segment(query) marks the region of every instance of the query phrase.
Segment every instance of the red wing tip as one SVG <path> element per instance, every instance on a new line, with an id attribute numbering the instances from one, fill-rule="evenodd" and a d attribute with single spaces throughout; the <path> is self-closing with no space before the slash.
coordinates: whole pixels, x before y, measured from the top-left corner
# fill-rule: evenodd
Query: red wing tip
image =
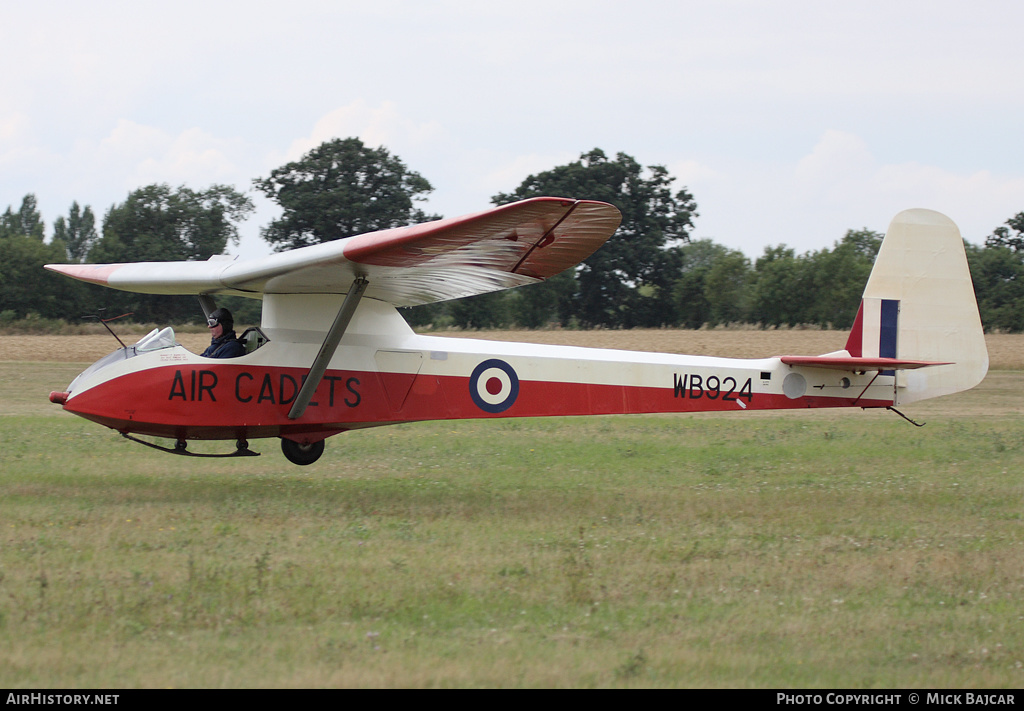
<path id="1" fill-rule="evenodd" d="M 49 399 L 51 403 L 58 404 L 62 406 L 66 404 L 67 401 L 70 396 L 69 392 L 56 391 L 52 391 L 49 395 Z"/>
<path id="2" fill-rule="evenodd" d="M 109 285 L 109 277 L 115 271 L 125 265 L 121 263 L 113 264 L 50 264 L 44 265 L 45 269 L 59 273 L 79 280 L 102 285 Z"/>

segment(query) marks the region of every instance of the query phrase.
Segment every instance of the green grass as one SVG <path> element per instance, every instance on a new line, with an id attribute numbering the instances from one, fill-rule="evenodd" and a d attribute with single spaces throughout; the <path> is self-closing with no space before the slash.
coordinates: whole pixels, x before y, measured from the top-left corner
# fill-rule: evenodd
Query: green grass
<path id="1" fill-rule="evenodd" d="M 930 421 L 920 430 L 887 413 L 851 411 L 741 416 L 648 416 L 425 423 L 349 433 L 330 439 L 322 461 L 304 469 L 285 462 L 274 439 L 255 441 L 260 458 L 205 461 L 159 454 L 46 404 L 46 392 L 63 387 L 77 367 L 0 363 L 0 687 L 318 687 L 324 686 L 501 687 L 1020 687 L 1024 681 L 1024 515 L 1021 480 L 1024 428 L 1001 387 L 949 398 L 913 413 Z M 1024 389 L 1024 374 L 1002 373 L 1002 382 Z M 222 451 L 226 443 L 199 443 L 191 448 Z M 974 415 L 957 416 L 963 402 Z"/>

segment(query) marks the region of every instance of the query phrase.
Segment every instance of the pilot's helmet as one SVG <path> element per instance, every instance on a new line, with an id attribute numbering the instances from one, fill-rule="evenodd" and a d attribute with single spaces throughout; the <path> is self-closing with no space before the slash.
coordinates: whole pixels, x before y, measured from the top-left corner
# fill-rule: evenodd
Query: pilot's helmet
<path id="1" fill-rule="evenodd" d="M 218 308 L 209 315 L 208 321 L 208 325 L 212 327 L 219 323 L 224 327 L 225 332 L 233 330 L 233 317 L 230 311 L 225 308 Z"/>

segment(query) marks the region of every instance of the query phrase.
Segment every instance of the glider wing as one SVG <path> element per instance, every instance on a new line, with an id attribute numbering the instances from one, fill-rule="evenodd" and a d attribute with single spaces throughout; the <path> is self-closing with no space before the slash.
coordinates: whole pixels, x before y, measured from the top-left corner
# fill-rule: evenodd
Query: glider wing
<path id="1" fill-rule="evenodd" d="M 365 234 L 249 260 L 231 260 L 218 256 L 204 262 L 156 262 L 113 264 L 45 265 L 48 269 L 85 281 L 132 292 L 160 294 L 185 294 L 224 293 L 255 296 L 263 294 L 346 294 L 356 278 L 362 277 L 370 282 L 365 295 L 402 307 L 458 298 L 533 283 L 549 278 L 585 260 L 611 237 L 621 221 L 620 211 L 607 203 L 547 197 L 524 200 L 476 214 Z"/>

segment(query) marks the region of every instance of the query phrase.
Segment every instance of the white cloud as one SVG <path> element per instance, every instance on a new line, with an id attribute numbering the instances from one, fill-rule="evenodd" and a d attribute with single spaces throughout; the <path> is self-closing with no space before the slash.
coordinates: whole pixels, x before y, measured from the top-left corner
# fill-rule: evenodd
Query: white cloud
<path id="1" fill-rule="evenodd" d="M 163 150 L 139 163 L 137 174 L 142 185 L 154 182 L 186 183 L 196 186 L 204 186 L 217 182 L 231 182 L 242 177 L 236 163 L 231 154 L 241 153 L 241 142 L 217 138 L 197 128 L 191 128 L 172 138 Z"/>
<path id="2" fill-rule="evenodd" d="M 153 154 L 164 151 L 172 140 L 169 134 L 159 128 L 143 125 L 121 118 L 111 131 L 94 146 L 83 146 L 86 152 L 92 152 L 95 159 L 107 163 L 131 163 L 140 161 Z"/>
<path id="3" fill-rule="evenodd" d="M 972 241 L 980 241 L 989 230 L 1024 206 L 1024 178 L 1017 176 L 999 176 L 987 170 L 960 172 L 919 162 L 884 163 L 873 155 L 865 141 L 856 136 L 838 131 L 827 131 L 811 153 L 798 162 L 794 184 L 801 204 L 812 207 L 818 214 L 830 209 L 851 214 L 857 209 L 872 216 L 914 207 L 923 207 L 943 212 L 960 223 L 965 237 Z M 989 225 L 985 221 L 992 222 L 997 215 L 999 220 Z"/>
<path id="4" fill-rule="evenodd" d="M 898 211 L 919 206 L 945 213 L 958 224 L 965 239 L 980 244 L 992 229 L 1024 208 L 1024 176 L 997 174 L 988 170 L 960 172 L 919 162 L 887 163 L 875 156 L 864 138 L 845 132 L 827 129 L 809 152 L 792 161 L 769 165 L 735 161 L 722 168 L 718 179 L 699 181 L 692 185 L 702 217 L 698 222 L 697 236 L 708 236 L 755 257 L 765 245 L 785 243 L 801 252 L 830 246 L 848 230 L 865 227 L 882 232 Z"/>
<path id="5" fill-rule="evenodd" d="M 934 166 L 907 163 L 879 166 L 873 177 L 872 192 L 876 203 L 882 205 L 900 204 L 904 207 L 926 207 L 945 213 L 959 224 L 963 236 L 972 243 L 981 243 L 988 234 L 1008 218 L 1024 209 L 1024 178 L 1017 176 L 1001 176 L 986 170 L 964 173 L 951 172 Z"/>
<path id="6" fill-rule="evenodd" d="M 14 112 L 0 118 L 0 167 L 6 172 L 15 170 L 20 166 L 40 159 L 40 148 L 35 145 L 31 136 L 31 123 L 28 114 Z"/>
<path id="7" fill-rule="evenodd" d="M 866 142 L 858 136 L 835 130 L 827 130 L 811 152 L 799 160 L 793 174 L 793 192 L 800 203 L 843 203 L 848 202 L 850 191 L 870 180 L 871 173 L 875 170 L 875 160 L 869 151 Z"/>
<path id="8" fill-rule="evenodd" d="M 25 113 L 11 113 L 0 118 L 0 151 L 10 150 L 18 140 L 28 132 L 29 118 Z"/>
<path id="9" fill-rule="evenodd" d="M 199 188 L 215 183 L 247 182 L 248 177 L 239 170 L 238 157 L 244 153 L 244 145 L 237 139 L 222 139 L 197 128 L 191 128 L 174 135 L 160 128 L 121 119 L 107 135 L 95 143 L 80 142 L 71 157 L 71 164 L 84 172 L 91 172 L 117 183 L 126 190 L 153 183 L 186 184 Z"/>
<path id="10" fill-rule="evenodd" d="M 309 135 L 294 140 L 285 153 L 283 162 L 299 160 L 305 153 L 326 141 L 336 138 L 357 137 L 370 147 L 384 146 L 391 150 L 420 146 L 429 142 L 442 140 L 444 132 L 438 122 L 419 123 L 402 114 L 395 102 L 385 101 L 376 106 L 371 106 L 363 99 L 357 99 L 349 104 L 333 110 L 316 121 Z"/>
<path id="11" fill-rule="evenodd" d="M 199 128 L 189 128 L 178 133 L 126 119 L 118 119 L 104 134 L 94 137 L 81 137 L 65 148 L 43 141 L 23 114 L 9 114 L 0 119 L 0 194 L 5 204 L 17 203 L 26 193 L 35 193 L 48 225 L 74 201 L 91 207 L 100 215 L 112 204 L 122 201 L 131 190 L 153 183 L 165 183 L 203 189 L 214 183 L 230 184 L 243 192 L 249 190 L 254 167 L 246 164 L 249 159 L 244 142 L 239 139 L 221 138 Z"/>
<path id="12" fill-rule="evenodd" d="M 492 155 L 486 168 L 481 162 L 477 182 L 480 191 L 491 195 L 501 192 L 508 192 L 516 189 L 529 176 L 578 160 L 580 155 L 565 152 L 553 154 L 530 153 L 503 159 Z"/>
<path id="13" fill-rule="evenodd" d="M 680 189 L 684 186 L 691 189 L 694 184 L 711 184 L 720 182 L 726 178 L 723 172 L 703 162 L 691 159 L 684 159 L 668 165 L 670 175 L 675 176 L 676 182 L 672 184 L 675 189 Z"/>

